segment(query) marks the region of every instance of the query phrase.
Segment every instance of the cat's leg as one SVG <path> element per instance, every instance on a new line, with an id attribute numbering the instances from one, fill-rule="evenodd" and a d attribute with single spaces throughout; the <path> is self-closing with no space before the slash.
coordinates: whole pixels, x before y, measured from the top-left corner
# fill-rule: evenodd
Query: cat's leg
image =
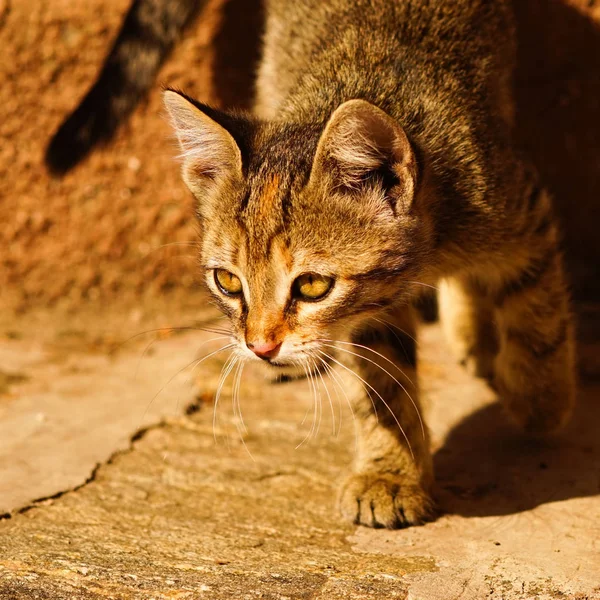
<path id="1" fill-rule="evenodd" d="M 416 352 L 414 337 L 414 320 L 406 314 L 404 318 L 375 323 L 375 327 L 366 330 L 353 338 L 354 345 L 340 344 L 339 359 L 355 372 L 362 391 L 354 400 L 354 414 L 357 425 L 358 445 L 353 474 L 347 480 L 341 490 L 340 502 L 343 515 L 354 523 L 375 527 L 397 528 L 423 522 L 432 516 L 433 508 L 430 493 L 433 477 L 428 435 L 419 404 L 415 364 Z M 348 352 L 359 354 L 360 358 Z"/>
<path id="2" fill-rule="evenodd" d="M 519 232 L 518 248 L 511 253 L 511 260 L 503 261 L 504 274 L 502 282 L 496 282 L 493 291 L 496 321 L 499 333 L 500 350 L 495 363 L 495 383 L 500 397 L 514 419 L 527 431 L 538 433 L 550 432 L 561 427 L 570 416 L 574 404 L 576 387 L 575 364 L 574 328 L 558 239 L 557 226 L 552 214 L 550 200 L 544 190 L 534 189 L 528 204 L 530 213 L 523 231 Z"/>
<path id="3" fill-rule="evenodd" d="M 485 290 L 481 289 L 475 282 L 467 278 L 452 277 L 441 280 L 439 284 L 438 296 L 439 314 L 442 327 L 448 342 L 457 360 L 471 372 L 480 377 L 491 379 L 493 375 L 493 363 L 498 350 L 498 343 L 493 311 L 494 306 Z"/>

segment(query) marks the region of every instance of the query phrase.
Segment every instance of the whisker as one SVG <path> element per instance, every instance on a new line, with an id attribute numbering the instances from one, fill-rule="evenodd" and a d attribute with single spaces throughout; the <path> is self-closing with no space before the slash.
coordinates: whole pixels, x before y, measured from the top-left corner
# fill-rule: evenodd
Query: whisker
<path id="1" fill-rule="evenodd" d="M 336 437 L 338 437 L 341 430 L 341 423 L 342 419 L 341 404 L 338 390 L 336 386 L 334 386 L 334 389 L 339 410 L 339 424 L 336 429 L 336 420 L 334 408 L 332 399 L 327 386 L 323 373 L 319 369 L 319 374 L 321 378 L 322 383 L 325 388 L 329 401 L 331 410 L 332 418 L 332 434 Z M 321 363 L 329 367 L 324 360 L 320 357 L 316 357 Z M 329 373 L 329 369 L 325 369 L 328 373 Z"/>
<path id="2" fill-rule="evenodd" d="M 401 373 L 408 381 L 413 387 L 416 387 L 412 380 L 410 379 L 398 365 L 384 355 L 373 349 L 365 345 L 359 344 L 352 342 L 346 342 L 338 340 L 332 340 L 335 344 L 324 344 L 335 349 L 341 350 L 348 351 L 337 347 L 336 344 L 348 345 L 370 351 L 371 352 L 383 359 L 391 365 Z M 357 355 L 368 360 L 366 357 L 362 357 L 362 355 Z M 398 382 L 399 385 L 405 389 L 402 385 Z"/>
<path id="3" fill-rule="evenodd" d="M 252 460 L 256 463 L 256 460 L 247 445 L 244 437 L 247 433 L 247 431 L 242 414 L 240 398 L 240 392 L 241 378 L 245 363 L 241 358 L 238 362 L 238 366 L 236 371 L 234 384 L 233 397 L 234 417 L 236 413 L 236 403 L 237 405 L 237 413 L 239 417 L 239 423 L 236 419 L 236 424 L 241 441 L 246 451 Z"/>
<path id="4" fill-rule="evenodd" d="M 301 364 L 302 367 L 304 372 L 304 378 L 306 381 L 310 392 L 310 382 L 309 380 L 307 368 L 305 364 Z M 306 411 L 301 422 L 300 421 L 300 426 L 303 426 L 306 421 L 308 414 L 310 410 L 310 406 Z"/>
<path id="5" fill-rule="evenodd" d="M 231 371 L 235 365 L 238 359 L 234 352 L 232 352 L 223 366 L 213 405 L 213 436 L 216 444 L 217 443 L 216 430 L 216 425 L 217 407 L 224 384 Z"/>
<path id="6" fill-rule="evenodd" d="M 241 361 L 236 361 L 234 375 L 234 381 L 232 387 L 231 399 L 231 403 L 233 414 L 233 419 L 239 431 L 237 412 L 236 397 L 236 388 L 240 366 Z"/>
<path id="7" fill-rule="evenodd" d="M 315 430 L 317 422 L 318 404 L 318 400 L 317 391 L 314 380 L 312 371 L 309 367 L 308 372 L 310 381 L 313 392 L 314 401 L 313 406 L 314 407 L 313 414 L 313 419 L 311 427 L 310 436 L 310 440 L 315 434 Z"/>
<path id="8" fill-rule="evenodd" d="M 354 420 L 353 408 L 350 404 L 348 397 L 340 382 L 334 377 L 333 368 L 327 364 L 326 370 L 329 374 L 331 379 L 333 380 L 335 393 L 336 393 L 336 399 L 338 407 L 338 411 L 339 415 L 337 432 L 336 433 L 336 437 L 339 437 L 341 430 L 343 418 L 343 409 L 338 390 L 342 389 L 341 390 L 346 400 L 347 404 L 349 404 L 353 419 Z"/>
<path id="9" fill-rule="evenodd" d="M 140 426 L 144 421 L 146 416 L 152 405 L 156 399 L 162 392 L 177 376 L 188 368 L 196 363 L 198 359 L 195 359 L 177 371 L 158 391 L 152 398 L 146 407 L 141 417 L 140 422 Z"/>
<path id="10" fill-rule="evenodd" d="M 360 377 L 357 375 L 347 367 L 334 359 L 333 357 L 321 350 L 316 350 L 329 359 L 336 362 L 337 364 L 357 377 Z M 379 422 L 379 419 L 376 405 L 372 397 L 368 388 L 365 388 L 365 392 L 366 392 L 372 405 L 373 410 L 376 418 L 376 422 Z M 343 384 L 342 380 L 342 389 L 344 389 Z M 333 368 L 331 372 L 333 373 Z"/>
<path id="11" fill-rule="evenodd" d="M 321 424 L 323 421 L 323 394 L 321 390 L 317 376 L 319 374 L 319 370 L 316 363 L 313 358 L 312 362 L 314 366 L 313 375 L 315 382 L 315 386 L 319 394 L 319 422 L 317 426 L 317 437 L 321 428 Z"/>
<path id="12" fill-rule="evenodd" d="M 418 406 L 404 385 L 385 368 L 369 358 L 362 355 L 343 348 L 339 348 L 333 345 L 328 344 L 324 344 L 325 346 L 342 351 L 365 360 L 379 368 L 391 378 L 404 392 L 408 397 L 418 417 L 422 433 L 423 440 L 425 438 L 425 433 L 424 424 Z M 338 341 L 339 344 L 347 344 L 368 350 L 374 353 L 384 359 L 395 367 L 403 376 L 407 378 L 414 388 L 413 383 L 399 367 L 385 356 L 374 350 L 365 346 L 348 342 L 344 342 Z"/>
<path id="13" fill-rule="evenodd" d="M 247 434 L 247 429 L 244 422 L 241 410 L 240 397 L 241 376 L 246 362 L 239 360 L 238 367 L 236 372 L 236 376 L 233 393 L 233 400 L 234 416 L 236 413 L 239 417 L 240 425 L 244 434 Z"/>
<path id="14" fill-rule="evenodd" d="M 156 252 L 167 247 L 174 246 L 194 247 L 200 250 L 200 245 L 198 242 L 184 241 L 177 242 L 173 242 L 162 244 L 151 249 L 142 256 L 143 259 L 147 258 L 147 257 Z"/>
<path id="15" fill-rule="evenodd" d="M 439 288 L 433 285 L 421 282 L 415 281 L 407 281 L 407 283 L 419 285 L 432 289 L 436 291 L 439 291 Z"/>
<path id="16" fill-rule="evenodd" d="M 414 454 L 409 440 L 397 417 L 383 397 L 374 387 L 351 369 L 347 367 L 333 357 L 321 350 L 317 350 L 320 352 L 330 360 L 331 360 L 353 375 L 374 392 L 392 416 L 407 444 L 413 460 L 414 462 Z M 376 407 L 371 397 L 374 408 Z"/>
<path id="17" fill-rule="evenodd" d="M 308 388 L 311 389 L 311 382 L 308 367 L 303 362 L 302 366 L 306 377 Z M 310 431 L 304 438 L 295 448 L 297 450 L 308 440 L 310 436 Z M 310 406 L 306 411 L 304 416 L 301 422 L 301 426 L 303 426 L 306 420 L 310 410 Z M 313 397 L 313 405 L 315 402 L 314 395 Z M 314 418 L 313 423 L 314 425 Z M 312 427 L 311 430 L 312 432 Z"/>
<path id="18" fill-rule="evenodd" d="M 159 264 L 167 261 L 172 260 L 180 259 L 197 262 L 197 257 L 193 255 L 185 254 L 178 254 L 173 256 L 163 256 L 155 258 L 155 263 Z"/>
<path id="19" fill-rule="evenodd" d="M 331 411 L 332 421 L 332 435 L 336 436 L 335 435 L 336 429 L 336 421 L 334 409 L 332 400 L 329 391 L 322 374 L 320 370 L 314 361 L 315 357 L 311 356 L 311 359 L 313 359 L 313 364 L 315 364 L 315 370 L 319 377 L 327 395 Z"/>
<path id="20" fill-rule="evenodd" d="M 323 359 L 319 357 L 319 360 L 321 360 L 329 375 L 341 390 L 346 400 L 348 406 L 351 412 L 355 436 L 355 454 L 358 450 L 358 435 L 357 431 L 356 418 L 352 404 L 349 399 L 344 388 L 343 384 L 340 380 L 338 375 L 335 372 L 334 368 L 330 365 Z M 340 408 L 340 428 L 338 431 L 338 436 L 341 429 L 341 417 L 342 419 L 341 406 Z"/>
<path id="21" fill-rule="evenodd" d="M 145 410 L 141 418 L 140 423 L 143 423 L 147 413 L 154 401 L 171 382 L 180 374 L 192 365 L 196 366 L 211 356 L 234 345 L 232 344 L 225 346 L 203 358 L 199 359 L 195 359 L 180 369 L 172 376 L 169 379 L 158 391 L 153 397 L 150 401 Z"/>
<path id="22" fill-rule="evenodd" d="M 395 336 L 398 341 L 402 344 L 401 340 L 400 340 L 395 332 L 391 329 L 392 327 L 396 329 L 401 333 L 405 335 L 411 339 L 416 345 L 420 345 L 417 339 L 409 333 L 395 324 L 380 318 L 372 317 L 371 318 L 387 327 Z"/>
<path id="23" fill-rule="evenodd" d="M 322 422 L 323 410 L 323 403 L 321 389 L 317 378 L 318 370 L 317 366 L 314 360 L 311 361 L 313 365 L 313 369 L 312 374 L 316 391 L 317 391 L 318 403 L 318 420 L 316 433 L 315 437 L 318 437 L 320 426 Z"/>
<path id="24" fill-rule="evenodd" d="M 210 358 L 218 353 L 227 349 L 235 347 L 235 343 L 230 343 L 215 351 L 205 356 L 198 360 L 197 364 L 195 364 L 192 372 L 190 376 L 191 377 L 195 376 L 195 373 L 200 365 L 206 360 Z"/>
<path id="25" fill-rule="evenodd" d="M 407 351 L 403 342 L 395 331 L 391 328 L 391 324 L 385 321 L 372 317 L 376 321 L 386 327 L 388 330 L 395 338 L 401 347 L 408 362 L 410 362 L 410 357 Z M 402 333 L 403 333 L 412 340 L 415 344 L 415 346 L 418 346 L 418 343 L 415 338 L 400 328 L 398 327 L 396 328 Z"/>
<path id="26" fill-rule="evenodd" d="M 134 376 L 134 381 L 136 381 L 141 363 L 143 359 L 152 346 L 157 340 L 155 339 L 149 342 L 144 349 L 137 362 L 135 371 Z"/>
<path id="27" fill-rule="evenodd" d="M 133 335 L 122 342 L 112 351 L 113 353 L 122 348 L 126 344 L 143 335 L 160 332 L 178 331 L 201 331 L 224 335 L 231 335 L 231 331 L 225 329 L 197 326 L 184 326 L 180 327 L 162 327 L 143 331 Z"/>

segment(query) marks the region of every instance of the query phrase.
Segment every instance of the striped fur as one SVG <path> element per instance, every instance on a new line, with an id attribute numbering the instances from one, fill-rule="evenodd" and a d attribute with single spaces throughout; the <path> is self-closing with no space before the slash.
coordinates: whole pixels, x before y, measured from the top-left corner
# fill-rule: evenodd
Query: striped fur
<path id="1" fill-rule="evenodd" d="M 566 422 L 575 400 L 573 330 L 557 231 L 549 197 L 513 142 L 510 80 L 514 61 L 514 33 L 509 0 L 353 0 L 268 0 L 263 56 L 257 83 L 258 98 L 254 115 L 235 115 L 218 112 L 171 90 L 165 101 L 184 147 L 183 176 L 197 198 L 203 233 L 202 259 L 209 288 L 230 319 L 241 352 L 254 359 L 246 343 L 282 344 L 272 363 L 276 368 L 337 366 L 353 392 L 354 411 L 359 423 L 359 449 L 353 474 L 341 490 L 341 510 L 348 519 L 370 526 L 399 527 L 421 522 L 432 515 L 431 487 L 433 480 L 427 428 L 422 426 L 416 381 L 412 302 L 421 287 L 441 281 L 441 313 L 447 335 L 460 360 L 493 381 L 509 413 L 526 431 L 552 432 Z M 334 278 L 334 285 L 320 301 L 305 301 L 294 294 L 294 280 L 307 271 Z M 212 273 L 215 268 L 228 270 L 241 280 L 244 294 L 231 298 L 220 292 Z"/>
<path id="2" fill-rule="evenodd" d="M 65 120 L 53 136 L 46 151 L 45 163 L 54 174 L 62 175 L 82 161 L 95 146 L 112 138 L 118 126 L 127 117 L 150 88 L 161 65 L 185 27 L 205 4 L 205 0 L 134 0 L 125 18 L 121 29 L 97 79 L 81 102 Z"/>

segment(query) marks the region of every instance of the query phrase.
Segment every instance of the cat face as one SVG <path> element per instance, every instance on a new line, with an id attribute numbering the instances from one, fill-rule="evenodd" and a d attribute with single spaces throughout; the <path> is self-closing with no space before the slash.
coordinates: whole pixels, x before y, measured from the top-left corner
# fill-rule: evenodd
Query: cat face
<path id="1" fill-rule="evenodd" d="M 327 346 L 407 298 L 410 292 L 409 279 L 416 274 L 415 243 L 419 238 L 420 220 L 411 210 L 416 182 L 416 163 L 412 149 L 402 129 L 382 111 L 364 101 L 350 101 L 341 106 L 313 138 L 300 129 L 279 124 L 258 125 L 246 139 L 239 136 L 240 123 L 214 120 L 215 113 L 170 90 L 165 99 L 183 150 L 183 178 L 198 199 L 203 234 L 202 257 L 206 283 L 220 309 L 229 317 L 239 353 L 279 368 L 317 368 L 330 352 Z"/>
<path id="2" fill-rule="evenodd" d="M 206 282 L 218 304 L 229 317 L 240 347 L 249 358 L 261 358 L 276 366 L 290 366 L 314 357 L 323 344 L 339 337 L 369 317 L 374 317 L 397 298 L 398 291 L 392 281 L 396 277 L 386 277 L 381 271 L 387 268 L 392 271 L 403 267 L 402 259 L 396 257 L 386 263 L 385 254 L 395 253 L 397 245 L 393 230 L 382 218 L 379 224 L 365 211 L 348 209 L 341 197 L 329 196 L 319 202 L 309 189 L 290 199 L 286 223 L 266 220 L 259 214 L 266 200 L 261 194 L 252 195 L 246 210 L 235 215 L 214 213 L 204 220 L 205 226 L 202 253 Z M 285 197 L 276 202 L 280 207 Z"/>

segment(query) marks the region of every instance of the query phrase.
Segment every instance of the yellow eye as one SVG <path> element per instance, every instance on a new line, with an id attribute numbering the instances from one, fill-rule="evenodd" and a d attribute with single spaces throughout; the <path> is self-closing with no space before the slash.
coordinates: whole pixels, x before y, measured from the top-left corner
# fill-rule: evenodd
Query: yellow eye
<path id="1" fill-rule="evenodd" d="M 294 291 L 302 300 L 315 301 L 324 298 L 331 289 L 334 282 L 333 278 L 313 273 L 307 273 L 299 276 L 294 283 Z"/>
<path id="2" fill-rule="evenodd" d="M 239 295 L 242 291 L 242 285 L 239 278 L 225 269 L 215 269 L 214 276 L 216 284 L 220 290 L 222 292 L 226 295 Z"/>

